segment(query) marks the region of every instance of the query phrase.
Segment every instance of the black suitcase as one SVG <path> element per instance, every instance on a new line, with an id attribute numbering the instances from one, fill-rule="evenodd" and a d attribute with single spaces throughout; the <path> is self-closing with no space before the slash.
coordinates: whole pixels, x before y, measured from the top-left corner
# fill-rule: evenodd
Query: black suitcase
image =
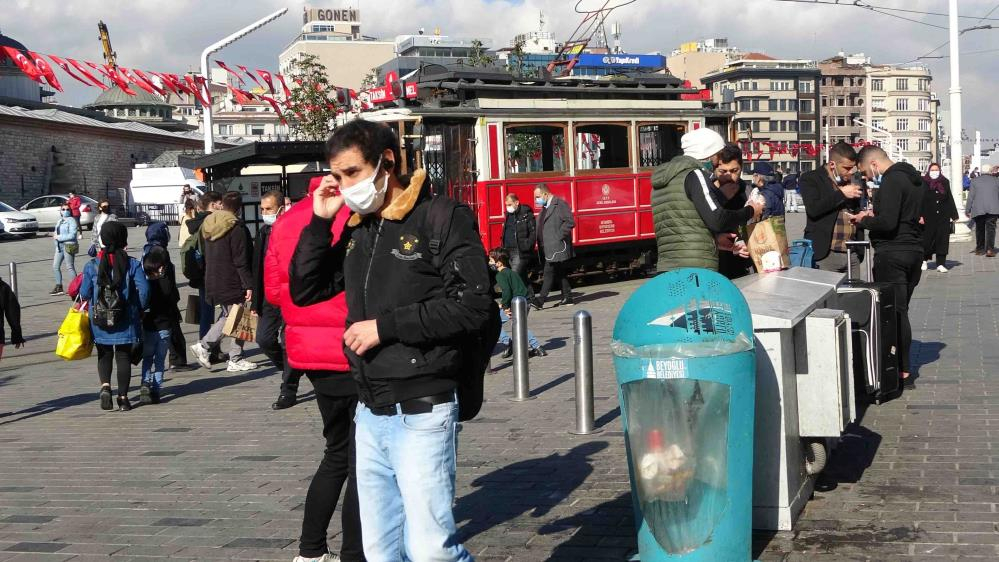
<path id="1" fill-rule="evenodd" d="M 868 282 L 855 280 L 848 264 L 848 278 L 837 290 L 837 307 L 850 315 L 853 335 L 853 365 L 858 388 L 865 388 L 876 404 L 880 404 L 898 392 L 900 383 L 899 374 L 898 318 L 894 286 L 889 283 Z M 847 243 L 848 262 L 852 251 L 869 249 L 870 243 L 865 241 Z M 864 261 L 868 274 L 866 279 L 873 279 L 872 256 L 869 252 Z"/>

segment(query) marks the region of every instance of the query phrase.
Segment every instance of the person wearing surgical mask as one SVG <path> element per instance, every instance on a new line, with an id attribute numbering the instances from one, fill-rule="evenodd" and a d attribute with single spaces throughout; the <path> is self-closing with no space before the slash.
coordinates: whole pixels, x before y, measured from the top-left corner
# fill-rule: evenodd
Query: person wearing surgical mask
<path id="1" fill-rule="evenodd" d="M 924 227 L 923 237 L 924 247 L 924 260 L 921 267 L 923 271 L 928 270 L 928 262 L 936 256 L 935 264 L 938 272 L 945 273 L 949 270 L 946 266 L 949 249 L 949 240 L 953 225 L 959 217 L 956 205 L 951 192 L 949 180 L 942 175 L 939 164 L 934 163 L 929 166 L 927 173 L 922 177 L 925 188 L 922 205 L 922 223 Z"/>
<path id="2" fill-rule="evenodd" d="M 568 276 L 570 260 L 575 256 L 572 241 L 572 230 L 576 227 L 569 203 L 553 194 L 547 184 L 541 183 L 534 189 L 535 203 L 539 209 L 536 228 L 538 248 L 544 263 L 542 289 L 531 304 L 536 309 L 541 311 L 551 290 L 556 286 L 560 287 L 562 299 L 553 306 L 570 306 L 574 304 L 571 294 L 571 287 Z"/>
<path id="3" fill-rule="evenodd" d="M 64 290 L 62 270 L 62 264 L 65 263 L 70 280 L 76 279 L 77 273 L 75 266 L 75 257 L 79 250 L 77 221 L 73 217 L 69 205 L 64 203 L 60 209 L 60 217 L 51 236 L 54 238 L 55 252 L 53 262 L 53 267 L 55 282 L 55 287 L 49 294 L 53 296 L 64 294 Z"/>
<path id="4" fill-rule="evenodd" d="M 469 562 L 474 558 L 461 544 L 453 513 L 459 407 L 458 376 L 474 376 L 462 360 L 470 350 L 467 337 L 497 318 L 485 251 L 472 209 L 429 192 L 425 170 L 417 169 L 405 184 L 400 177 L 400 142 L 394 130 L 384 124 L 358 119 L 337 128 L 325 145 L 331 176 L 312 195 L 313 217 L 301 235 L 290 265 L 289 292 L 295 306 L 312 306 L 343 294 L 348 308 L 343 345 L 358 392 L 355 423 L 357 489 L 365 557 L 369 560 L 429 560 Z M 334 244 L 333 220 L 344 205 L 355 212 Z M 475 398 L 461 394 L 474 406 Z"/>
<path id="5" fill-rule="evenodd" d="M 529 303 L 534 297 L 533 288 L 527 276 L 527 270 L 530 264 L 536 241 L 536 223 L 535 216 L 530 206 L 522 204 L 517 194 L 509 193 L 505 199 L 505 218 L 502 236 L 502 246 L 508 255 L 510 269 L 519 276 L 527 287 Z"/>
<path id="6" fill-rule="evenodd" d="M 253 268 L 254 284 L 251 301 L 252 312 L 258 317 L 256 342 L 266 357 L 271 360 L 275 367 L 282 375 L 279 395 L 277 401 L 270 406 L 275 410 L 289 408 L 297 402 L 297 392 L 300 375 L 294 374 L 286 359 L 281 342 L 285 324 L 280 308 L 271 304 L 265 299 L 264 280 L 264 269 L 265 257 L 268 252 L 272 230 L 281 215 L 285 212 L 283 194 L 277 190 L 266 192 L 260 199 L 260 214 L 263 224 L 259 226 L 253 249 Z"/>

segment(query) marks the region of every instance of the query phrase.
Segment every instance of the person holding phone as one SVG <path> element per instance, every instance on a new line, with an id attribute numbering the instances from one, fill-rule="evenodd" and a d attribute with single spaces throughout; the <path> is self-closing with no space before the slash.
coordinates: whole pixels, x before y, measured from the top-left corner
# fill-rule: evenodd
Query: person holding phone
<path id="1" fill-rule="evenodd" d="M 811 241 L 817 267 L 822 270 L 845 273 L 849 264 L 854 272 L 859 270 L 859 255 L 851 253 L 848 263 L 846 247 L 847 241 L 862 239 L 862 234 L 852 226 L 847 217 L 847 213 L 860 211 L 867 191 L 855 175 L 858 155 L 852 145 L 840 141 L 830 149 L 829 160 L 824 166 L 800 175 L 799 184 L 806 214 L 805 238 Z"/>

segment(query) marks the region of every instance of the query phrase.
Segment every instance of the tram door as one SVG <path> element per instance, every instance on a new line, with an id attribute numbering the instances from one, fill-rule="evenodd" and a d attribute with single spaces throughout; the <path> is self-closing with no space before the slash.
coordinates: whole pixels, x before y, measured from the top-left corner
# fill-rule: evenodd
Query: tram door
<path id="1" fill-rule="evenodd" d="M 475 188 L 477 177 L 475 158 L 475 136 L 472 122 L 460 122 L 428 123 L 424 120 L 423 129 L 423 163 L 434 195 L 445 195 L 470 206 L 475 209 L 478 203 L 475 199 Z"/>

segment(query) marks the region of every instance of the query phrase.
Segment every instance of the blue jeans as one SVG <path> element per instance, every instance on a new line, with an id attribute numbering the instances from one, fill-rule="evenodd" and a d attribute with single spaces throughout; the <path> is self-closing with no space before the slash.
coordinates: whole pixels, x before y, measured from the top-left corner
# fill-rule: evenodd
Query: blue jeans
<path id="1" fill-rule="evenodd" d="M 474 560 L 469 553 L 456 539 L 456 528 L 452 510 L 455 491 L 458 402 L 434 405 L 433 411 L 425 414 L 380 416 L 373 414 L 362 402 L 357 405 L 355 436 L 357 482 L 364 551 L 367 562 L 470 562 Z"/>
<path id="2" fill-rule="evenodd" d="M 169 348 L 171 335 L 170 330 L 161 330 L 157 331 L 144 331 L 143 342 L 142 383 L 147 385 L 154 389 L 158 389 L 162 386 L 166 355 Z"/>
<path id="3" fill-rule="evenodd" d="M 62 249 L 60 244 L 56 249 L 54 256 L 53 263 L 54 276 L 56 285 L 63 286 L 63 278 L 61 268 L 64 261 L 66 262 L 68 272 L 71 280 L 76 278 L 77 274 L 75 267 L 75 255 L 67 253 Z"/>
<path id="4" fill-rule="evenodd" d="M 529 328 L 527 334 L 528 338 L 529 348 L 534 349 L 540 347 L 539 342 L 531 330 Z M 506 331 L 501 329 L 501 332 L 499 342 L 505 345 L 511 345 L 511 337 Z M 500 308 L 500 316 L 501 320 L 504 324 L 510 320 L 510 319 L 502 308 Z"/>

